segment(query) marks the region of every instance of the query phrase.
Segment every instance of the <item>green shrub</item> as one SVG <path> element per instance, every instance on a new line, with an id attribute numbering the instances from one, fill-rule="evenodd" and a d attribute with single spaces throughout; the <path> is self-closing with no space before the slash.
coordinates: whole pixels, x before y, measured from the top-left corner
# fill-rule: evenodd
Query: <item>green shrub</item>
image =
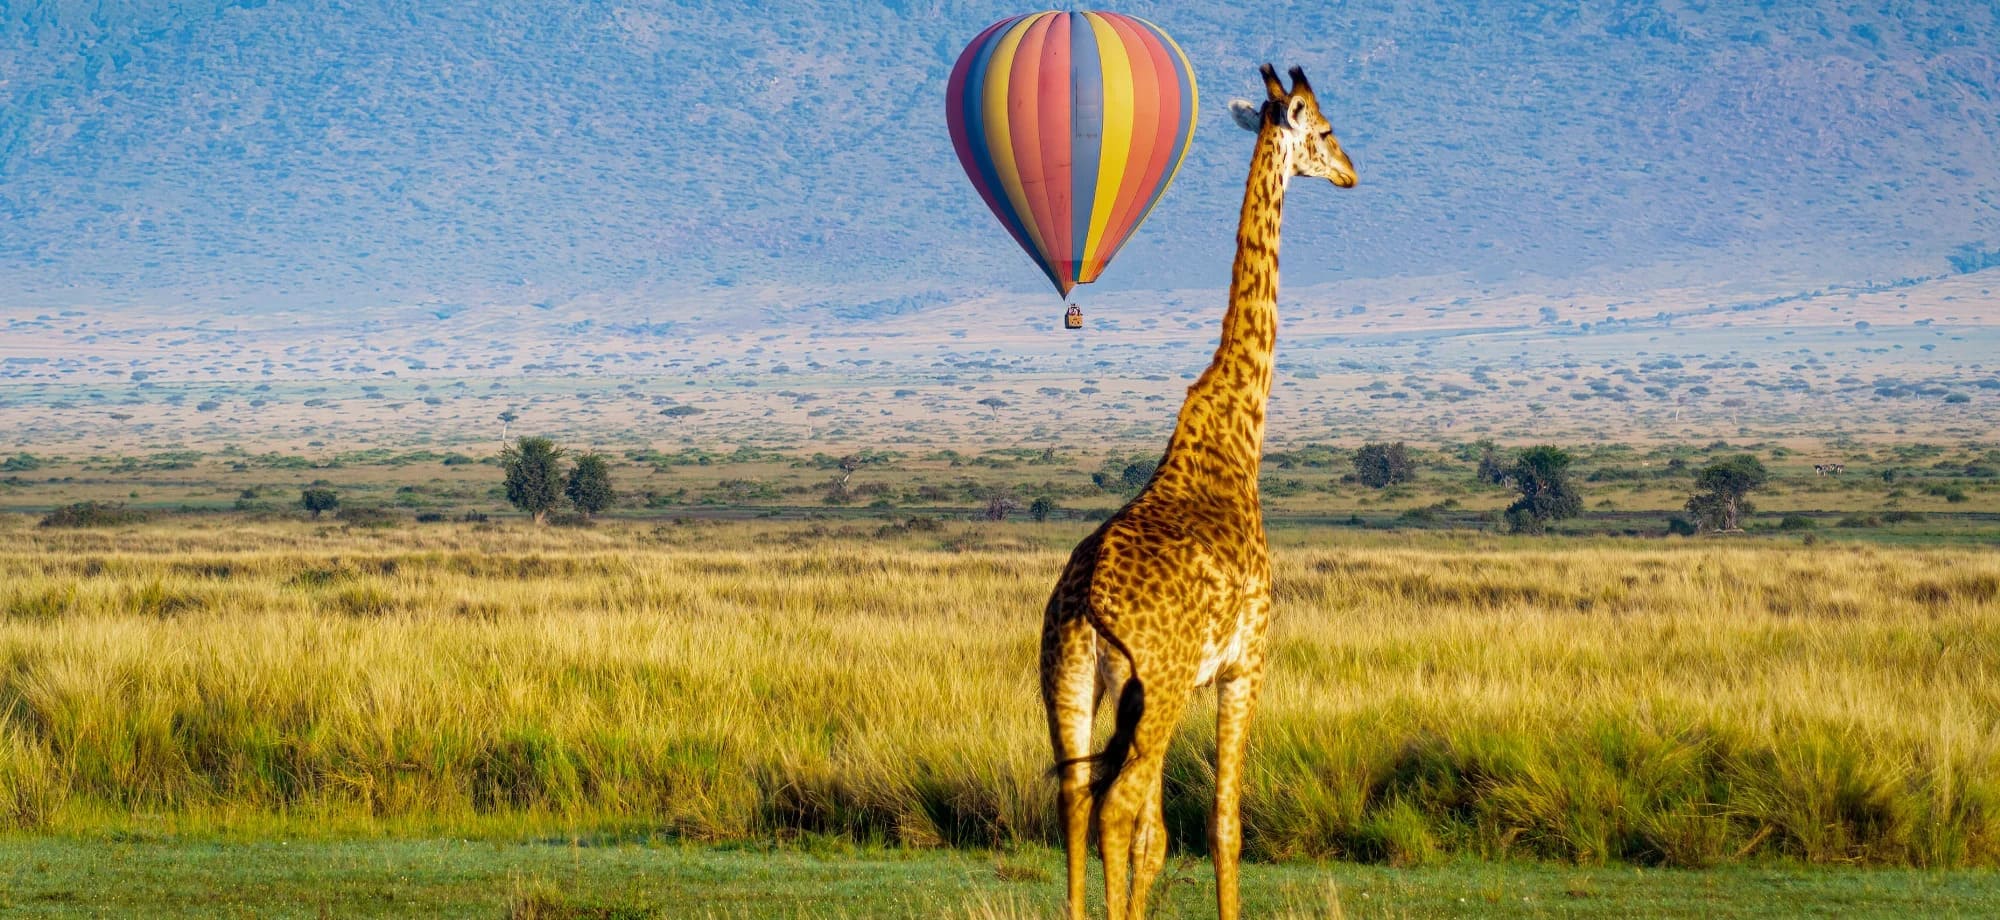
<path id="1" fill-rule="evenodd" d="M 1403 441 L 1391 444 L 1379 443 L 1366 444 L 1355 452 L 1353 460 L 1356 481 L 1373 488 L 1384 488 L 1395 484 L 1413 481 L 1416 476 L 1416 468 Z"/>
<path id="2" fill-rule="evenodd" d="M 341 508 L 336 515 L 337 519 L 350 526 L 369 527 L 384 527 L 391 526 L 403 519 L 394 512 L 384 508 L 369 506 L 351 506 Z"/>
<path id="3" fill-rule="evenodd" d="M 1968 500 L 1963 488 L 1957 483 L 1930 484 L 1924 487 L 1923 492 L 1928 495 L 1944 498 L 1948 503 L 1961 503 Z"/>
<path id="4" fill-rule="evenodd" d="M 144 512 L 128 508 L 122 503 L 87 501 L 64 506 L 48 512 L 39 522 L 42 527 L 65 527 L 72 528 L 120 526 L 144 522 L 148 518 Z"/>

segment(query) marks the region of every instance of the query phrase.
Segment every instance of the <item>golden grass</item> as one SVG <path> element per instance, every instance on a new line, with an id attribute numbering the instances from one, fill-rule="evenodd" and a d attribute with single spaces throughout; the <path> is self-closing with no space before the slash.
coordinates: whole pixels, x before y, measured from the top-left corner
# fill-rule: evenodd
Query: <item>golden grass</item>
<path id="1" fill-rule="evenodd" d="M 1047 744 L 1034 677 L 1040 609 L 1070 534 L 1026 525 L 868 539 L 815 537 L 799 524 L 530 531 L 522 526 L 454 526 L 367 532 L 295 523 L 60 533 L 0 523 L 0 823 L 19 828 L 288 825 L 516 832 L 582 828 L 716 841 L 811 833 L 920 845 L 1053 841 Z M 1774 856 L 1810 861 L 1955 866 L 2000 863 L 2000 553 L 1718 542 L 1574 543 L 1438 538 L 1413 546 L 1337 544 L 1279 551 L 1281 616 L 1273 674 L 1254 729 L 1246 844 L 1258 858 L 1344 857 L 1414 864 L 1453 854 L 1697 865 Z M 1183 847 L 1201 848 L 1213 714 L 1203 698 L 1169 761 L 1169 823 Z"/>

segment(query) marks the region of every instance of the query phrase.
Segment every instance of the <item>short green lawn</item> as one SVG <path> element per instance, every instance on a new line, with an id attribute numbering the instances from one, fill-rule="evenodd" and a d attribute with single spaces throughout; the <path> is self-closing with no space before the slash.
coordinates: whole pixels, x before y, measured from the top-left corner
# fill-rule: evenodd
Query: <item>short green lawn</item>
<path id="1" fill-rule="evenodd" d="M 640 917 L 920 917 L 1017 918 L 1054 916 L 1059 905 L 1060 854 L 1038 849 L 1012 853 L 863 849 L 840 845 L 764 848 L 397 840 L 221 842 L 17 837 L 0 840 L 0 916 L 633 918 Z M 1244 894 L 1248 916 L 1349 917 L 1987 917 L 2000 915 L 2000 873 L 1989 871 L 1852 870 L 1803 867 L 1730 868 L 1699 872 L 1516 864 L 1463 863 L 1415 870 L 1356 865 L 1247 865 Z M 1156 917 L 1212 917 L 1212 878 L 1206 861 L 1172 862 L 1157 889 Z"/>

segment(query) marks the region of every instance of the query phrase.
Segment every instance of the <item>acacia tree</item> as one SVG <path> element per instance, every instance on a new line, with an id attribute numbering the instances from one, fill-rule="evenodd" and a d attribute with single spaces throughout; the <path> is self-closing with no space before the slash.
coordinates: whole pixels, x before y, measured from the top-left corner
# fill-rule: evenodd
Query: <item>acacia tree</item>
<path id="1" fill-rule="evenodd" d="M 1358 482 L 1373 488 L 1384 488 L 1393 484 L 1412 481 L 1416 475 L 1415 467 L 1403 442 L 1391 444 L 1372 443 L 1365 444 L 1357 450 L 1354 457 L 1355 475 Z"/>
<path id="2" fill-rule="evenodd" d="M 1568 468 L 1573 459 L 1566 451 L 1554 446 L 1543 445 L 1526 449 L 1517 458 L 1507 475 L 1522 496 L 1506 509 L 1506 517 L 1513 532 L 1539 534 L 1545 532 L 1549 521 L 1572 517 L 1581 512 L 1582 501 L 1569 476 Z"/>
<path id="3" fill-rule="evenodd" d="M 1696 479 L 1696 489 L 1685 506 L 1694 518 L 1700 532 L 1741 532 L 1741 518 L 1753 512 L 1754 508 L 1747 498 L 1747 494 L 1764 486 L 1768 480 L 1768 471 L 1754 455 L 1740 454 L 1713 461 L 1698 472 Z"/>
<path id="4" fill-rule="evenodd" d="M 594 515 L 611 507 L 616 502 L 616 494 L 611 482 L 607 460 L 603 455 L 592 452 L 578 456 L 565 484 L 564 493 L 574 507 L 585 515 Z"/>
<path id="5" fill-rule="evenodd" d="M 336 493 L 329 488 L 306 488 L 301 493 L 301 506 L 312 514 L 313 518 L 318 518 L 323 512 L 333 510 L 338 507 L 338 499 Z"/>
<path id="6" fill-rule="evenodd" d="M 511 504 L 532 516 L 533 522 L 539 526 L 562 499 L 563 483 L 561 460 L 565 453 L 548 438 L 523 436 L 503 449 L 501 460 L 505 475 L 506 497 Z"/>

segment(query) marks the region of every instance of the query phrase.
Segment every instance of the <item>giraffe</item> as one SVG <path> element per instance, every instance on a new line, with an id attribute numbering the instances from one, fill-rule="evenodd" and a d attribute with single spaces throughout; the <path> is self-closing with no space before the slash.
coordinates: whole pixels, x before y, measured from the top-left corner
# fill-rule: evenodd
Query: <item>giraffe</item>
<path id="1" fill-rule="evenodd" d="M 1165 751 L 1192 690 L 1213 682 L 1218 694 L 1215 810 L 1209 827 L 1220 917 L 1238 918 L 1239 804 L 1249 718 L 1263 681 L 1271 606 L 1270 567 L 1257 483 L 1275 348 L 1277 267 L 1282 199 L 1290 177 L 1305 174 L 1351 189 L 1358 180 L 1300 68 L 1292 68 L 1289 91 L 1269 63 L 1260 68 L 1268 95 L 1261 107 L 1240 99 L 1230 104 L 1236 122 L 1257 135 L 1241 210 L 1229 300 L 1213 361 L 1189 389 L 1164 455 L 1146 488 L 1074 549 L 1047 604 L 1041 640 L 1041 675 L 1059 782 L 1058 805 L 1066 848 L 1069 916 L 1084 919 L 1088 836 L 1095 825 L 1105 872 L 1107 914 L 1113 920 L 1143 916 L 1149 887 L 1164 863 L 1167 840 L 1161 807 Z M 1104 751 L 1090 755 L 1093 716 L 1103 697 L 1115 690 L 1115 727 Z"/>

